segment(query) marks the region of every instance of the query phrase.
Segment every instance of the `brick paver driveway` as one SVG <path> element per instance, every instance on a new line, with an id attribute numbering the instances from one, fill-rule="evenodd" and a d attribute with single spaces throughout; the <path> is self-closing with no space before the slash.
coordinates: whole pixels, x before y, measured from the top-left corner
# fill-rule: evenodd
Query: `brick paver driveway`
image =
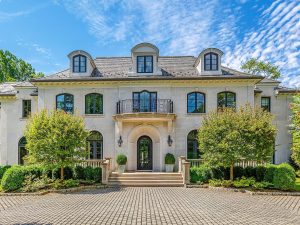
<path id="1" fill-rule="evenodd" d="M 43 196 L 5 197 L 0 197 L 0 224 L 110 224 L 252 224 L 300 224 L 300 197 L 266 196 L 251 196 L 246 194 L 212 190 L 208 189 L 164 188 L 155 188 L 139 187 L 131 188 L 112 188 L 68 194 L 51 194 Z"/>

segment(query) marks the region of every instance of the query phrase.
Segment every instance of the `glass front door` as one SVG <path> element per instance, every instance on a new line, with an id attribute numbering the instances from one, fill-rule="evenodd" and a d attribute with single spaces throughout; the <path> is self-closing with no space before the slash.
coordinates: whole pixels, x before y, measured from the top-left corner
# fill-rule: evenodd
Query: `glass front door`
<path id="1" fill-rule="evenodd" d="M 150 137 L 146 136 L 143 136 L 139 138 L 137 144 L 137 170 L 152 170 L 152 141 Z"/>

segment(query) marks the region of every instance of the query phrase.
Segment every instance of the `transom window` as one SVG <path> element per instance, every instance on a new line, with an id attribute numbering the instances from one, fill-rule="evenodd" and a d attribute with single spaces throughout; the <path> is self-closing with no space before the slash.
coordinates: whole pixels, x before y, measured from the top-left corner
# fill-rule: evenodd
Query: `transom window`
<path id="1" fill-rule="evenodd" d="M 200 159 L 201 157 L 199 147 L 198 140 L 197 135 L 198 137 L 198 132 L 197 130 L 193 130 L 191 131 L 190 131 L 187 137 L 187 158 L 190 159 Z"/>
<path id="2" fill-rule="evenodd" d="M 77 55 L 73 57 L 73 72 L 76 73 L 85 73 L 86 71 L 86 66 L 87 60 L 86 56 L 82 55 Z"/>
<path id="3" fill-rule="evenodd" d="M 26 117 L 30 116 L 31 112 L 31 100 L 23 100 L 22 103 L 22 117 L 24 118 L 28 118 Z"/>
<path id="4" fill-rule="evenodd" d="M 187 112 L 190 113 L 205 113 L 205 94 L 200 92 L 192 92 L 187 95 Z"/>
<path id="5" fill-rule="evenodd" d="M 218 108 L 235 108 L 236 106 L 236 94 L 232 92 L 221 92 L 219 93 L 218 94 L 217 98 L 218 104 Z"/>
<path id="6" fill-rule="evenodd" d="M 204 70 L 207 71 L 217 71 L 218 69 L 218 55 L 215 53 L 210 52 L 210 53 L 205 54 L 204 57 Z"/>
<path id="7" fill-rule="evenodd" d="M 85 96 L 85 113 L 88 114 L 103 114 L 103 96 L 100 94 L 96 93 L 92 93 Z"/>
<path id="8" fill-rule="evenodd" d="M 133 92 L 133 112 L 156 112 L 157 110 L 157 93 L 155 92 L 150 92 L 145 90 L 141 92 Z"/>
<path id="9" fill-rule="evenodd" d="M 271 111 L 271 101 L 270 97 L 261 97 L 261 107 L 265 110 L 269 112 Z"/>
<path id="10" fill-rule="evenodd" d="M 103 137 L 101 133 L 97 131 L 92 131 L 90 135 L 87 139 L 87 150 L 89 153 L 89 159 L 103 159 Z"/>
<path id="11" fill-rule="evenodd" d="M 153 73 L 153 56 L 137 56 L 137 72 L 140 73 Z"/>
<path id="12" fill-rule="evenodd" d="M 23 137 L 19 140 L 18 147 L 18 164 L 20 165 L 24 165 L 24 157 L 28 155 L 28 150 L 27 152 L 26 146 L 27 142 L 25 137 Z"/>
<path id="13" fill-rule="evenodd" d="M 74 109 L 74 96 L 70 94 L 61 94 L 56 96 L 56 109 L 59 110 L 63 110 L 68 113 L 73 113 Z"/>

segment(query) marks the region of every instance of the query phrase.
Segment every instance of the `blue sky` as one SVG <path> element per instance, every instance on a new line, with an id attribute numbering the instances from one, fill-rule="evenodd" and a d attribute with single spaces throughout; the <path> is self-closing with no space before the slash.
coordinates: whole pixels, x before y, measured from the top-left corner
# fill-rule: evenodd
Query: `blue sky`
<path id="1" fill-rule="evenodd" d="M 67 54 L 73 50 L 80 49 L 88 51 L 93 57 L 102 56 L 129 56 L 131 47 L 140 42 L 151 42 L 159 47 L 161 55 L 198 55 L 202 49 L 210 47 L 220 48 L 225 54 L 222 61 L 223 65 L 238 69 L 241 63 L 250 57 L 254 57 L 274 63 L 280 67 L 283 74 L 282 81 L 287 86 L 300 86 L 300 0 L 212 0 L 208 1 L 204 0 L 123 0 L 45 0 L 41 1 L 33 0 L 0 0 L 0 48 L 8 50 L 32 64 L 36 70 L 49 74 L 65 69 L 68 65 Z"/>

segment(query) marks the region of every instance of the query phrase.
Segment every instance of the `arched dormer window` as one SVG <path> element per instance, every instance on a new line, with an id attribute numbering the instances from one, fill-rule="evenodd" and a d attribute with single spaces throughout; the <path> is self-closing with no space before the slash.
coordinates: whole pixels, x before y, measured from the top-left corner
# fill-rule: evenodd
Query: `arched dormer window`
<path id="1" fill-rule="evenodd" d="M 85 96 L 85 114 L 103 114 L 103 96 L 101 94 L 95 93 L 90 93 Z"/>
<path id="2" fill-rule="evenodd" d="M 236 106 L 236 94 L 232 92 L 220 92 L 219 94 L 218 92 L 217 98 L 218 104 L 218 108 L 235 108 Z"/>
<path id="3" fill-rule="evenodd" d="M 82 55 L 77 55 L 73 57 L 73 72 L 76 73 L 85 73 L 87 69 L 87 60 L 86 56 Z"/>
<path id="4" fill-rule="evenodd" d="M 204 70 L 207 71 L 217 71 L 218 69 L 218 54 L 211 52 L 204 54 Z"/>
<path id="5" fill-rule="evenodd" d="M 190 92 L 192 93 L 188 93 L 187 98 L 187 112 L 190 113 L 205 113 L 205 94 L 200 92 Z"/>
<path id="6" fill-rule="evenodd" d="M 68 113 L 73 113 L 74 109 L 74 96 L 71 94 L 60 94 L 56 96 L 56 109 L 59 110 L 63 110 Z"/>

